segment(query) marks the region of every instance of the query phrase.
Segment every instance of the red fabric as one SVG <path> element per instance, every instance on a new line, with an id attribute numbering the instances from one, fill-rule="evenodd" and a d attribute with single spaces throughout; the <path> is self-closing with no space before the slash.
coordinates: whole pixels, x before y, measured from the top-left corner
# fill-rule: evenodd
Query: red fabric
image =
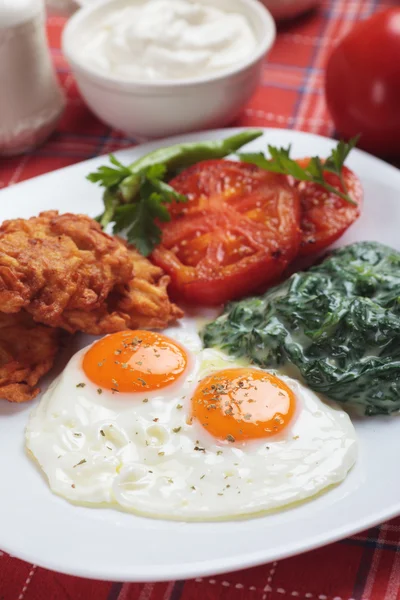
<path id="1" fill-rule="evenodd" d="M 400 600 L 400 518 L 349 539 L 294 558 L 248 570 L 216 577 L 180 582 L 149 584 L 125 584 L 84 580 L 53 573 L 0 553 L 0 600 L 259 600 L 311 599 L 318 600 Z M 319 10 L 282 27 L 279 32 L 277 41 L 265 64 L 263 82 L 236 124 L 243 126 L 287 127 L 332 136 L 334 129 L 326 110 L 323 93 L 323 68 L 333 44 L 348 31 L 358 19 L 365 18 L 377 10 L 397 4 L 395 0 L 383 3 L 378 0 L 322 0 Z M 63 19 L 51 18 L 48 24 L 49 41 L 57 69 L 68 98 L 68 106 L 57 130 L 46 144 L 30 154 L 0 162 L 0 188 L 34 176 L 102 154 L 132 145 L 132 140 L 100 123 L 83 104 L 67 64 L 60 52 L 60 34 L 64 23 Z"/>

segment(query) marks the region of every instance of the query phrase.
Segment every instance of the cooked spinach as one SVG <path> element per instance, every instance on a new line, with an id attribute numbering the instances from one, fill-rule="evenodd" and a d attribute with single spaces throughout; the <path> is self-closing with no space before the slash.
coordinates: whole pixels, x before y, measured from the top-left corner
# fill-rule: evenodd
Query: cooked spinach
<path id="1" fill-rule="evenodd" d="M 359 242 L 335 251 L 319 265 L 293 275 L 285 282 L 268 291 L 264 296 L 251 298 L 228 305 L 223 315 L 205 327 L 202 333 L 205 345 L 219 347 L 236 356 L 249 358 L 253 363 L 265 367 L 276 367 L 287 364 L 296 365 L 307 386 L 333 399 L 352 406 L 361 406 L 365 415 L 388 414 L 400 410 L 400 253 L 377 242 Z"/>

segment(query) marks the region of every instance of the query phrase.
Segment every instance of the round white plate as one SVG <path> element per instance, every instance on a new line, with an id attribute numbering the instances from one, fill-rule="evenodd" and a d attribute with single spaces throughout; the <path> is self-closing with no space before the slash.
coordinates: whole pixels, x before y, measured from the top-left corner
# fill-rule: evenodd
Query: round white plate
<path id="1" fill-rule="evenodd" d="M 24 428 L 34 403 L 15 405 L 0 400 L 0 548 L 20 558 L 57 571 L 90 578 L 126 581 L 150 581 L 175 579 L 214 574 L 256 565 L 312 549 L 344 537 L 400 514 L 400 479 L 398 475 L 398 441 L 400 437 L 400 418 L 361 418 L 355 421 L 359 442 L 359 460 L 345 481 L 340 485 L 308 503 L 282 512 L 248 520 L 213 523 L 183 523 L 143 518 L 109 509 L 93 509 L 74 506 L 51 493 L 44 478 L 24 452 Z M 97 214 L 101 207 L 101 191 L 84 179 L 88 173 L 106 161 L 104 156 L 15 185 L 0 193 L 0 218 L 29 217 L 45 209 Z M 365 203 L 362 216 L 340 241 L 340 245 L 358 240 L 377 240 L 400 249 L 400 171 L 356 149 L 349 158 L 348 164 L 361 178 L 365 191 Z M 253 151 L 265 150 L 266 144 L 285 145 L 291 143 L 293 156 L 327 155 L 336 142 L 314 135 L 272 128 L 246 148 Z M 184 141 L 223 138 L 235 131 L 225 129 L 165 140 L 116 153 L 119 159 L 128 162 L 158 146 Z"/>

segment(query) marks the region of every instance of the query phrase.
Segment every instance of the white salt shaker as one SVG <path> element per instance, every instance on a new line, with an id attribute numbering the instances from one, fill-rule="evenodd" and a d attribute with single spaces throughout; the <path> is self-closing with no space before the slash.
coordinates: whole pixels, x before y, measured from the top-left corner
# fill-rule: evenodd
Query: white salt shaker
<path id="1" fill-rule="evenodd" d="M 45 9 L 43 0 L 0 0 L 0 155 L 14 155 L 29 151 L 44 141 L 54 129 L 65 106 L 65 99 L 56 78 L 48 49 L 45 28 Z"/>

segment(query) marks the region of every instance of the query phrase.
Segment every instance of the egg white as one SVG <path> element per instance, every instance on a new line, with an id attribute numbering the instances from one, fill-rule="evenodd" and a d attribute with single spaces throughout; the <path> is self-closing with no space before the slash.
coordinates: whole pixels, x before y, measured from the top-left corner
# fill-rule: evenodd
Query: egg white
<path id="1" fill-rule="evenodd" d="M 215 439 L 195 421 L 190 425 L 191 397 L 200 379 L 211 373 L 224 368 L 244 367 L 244 363 L 215 350 L 202 348 L 192 320 L 178 327 L 171 328 L 164 333 L 182 344 L 190 354 L 190 366 L 177 383 L 155 392 L 140 394 L 114 394 L 105 390 L 99 395 L 97 388 L 84 374 L 81 365 L 85 349 L 74 355 L 61 375 L 55 380 L 31 415 L 26 432 L 26 446 L 46 474 L 52 491 L 75 503 L 90 505 L 113 505 L 139 514 L 170 519 L 195 520 L 224 519 L 255 514 L 302 501 L 343 480 L 356 460 L 357 447 L 355 431 L 347 414 L 333 405 L 324 403 L 301 383 L 283 375 L 278 375 L 293 391 L 297 400 L 296 414 L 289 428 L 274 438 L 233 444 Z"/>

